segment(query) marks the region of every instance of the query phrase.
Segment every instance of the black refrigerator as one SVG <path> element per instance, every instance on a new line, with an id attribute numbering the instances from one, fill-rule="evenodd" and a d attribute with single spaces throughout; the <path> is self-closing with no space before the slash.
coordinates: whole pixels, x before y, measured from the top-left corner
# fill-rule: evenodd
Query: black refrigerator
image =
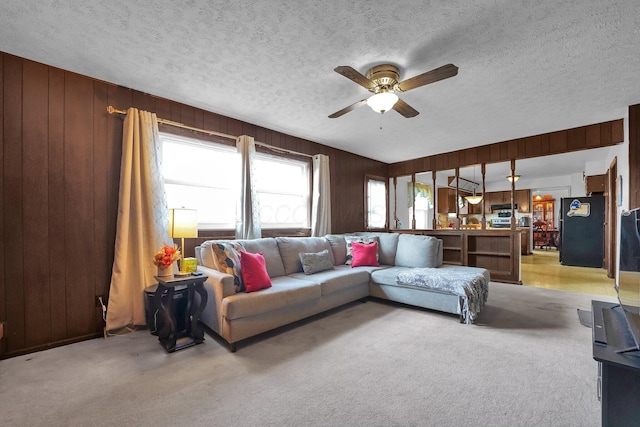
<path id="1" fill-rule="evenodd" d="M 605 196 L 591 196 L 589 197 L 573 197 L 561 199 L 560 224 L 561 245 L 560 254 L 560 261 L 562 265 L 602 268 L 604 263 L 604 233 L 605 211 Z"/>

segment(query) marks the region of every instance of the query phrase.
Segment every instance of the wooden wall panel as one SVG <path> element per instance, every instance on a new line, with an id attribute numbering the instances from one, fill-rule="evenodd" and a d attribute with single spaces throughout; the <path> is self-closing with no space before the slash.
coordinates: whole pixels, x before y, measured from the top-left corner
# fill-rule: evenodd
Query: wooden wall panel
<path id="1" fill-rule="evenodd" d="M 4 267 L 6 307 L 6 323 L 5 332 L 8 352 L 26 347 L 24 270 L 25 266 L 24 257 L 25 252 L 23 218 L 24 209 L 23 202 L 22 116 L 22 84 L 23 66 L 22 61 L 14 57 L 5 57 L 4 68 L 4 150 L 3 169 L 4 191 L 3 195 L 4 225 L 4 234 L 2 243 L 4 247 Z"/>
<path id="2" fill-rule="evenodd" d="M 95 215 L 93 207 L 94 200 L 93 195 L 94 182 L 93 167 L 94 152 L 93 147 L 93 80 L 68 72 L 65 76 L 65 101 L 64 176 L 65 180 L 64 195 L 66 213 L 64 226 L 66 239 L 65 255 L 62 261 L 65 265 L 65 277 L 67 281 L 66 298 L 68 307 L 73 307 L 67 311 L 68 331 L 71 336 L 83 336 L 96 331 L 94 314 L 95 300 L 93 285 L 95 262 L 93 258 L 94 248 L 94 240 L 93 219 Z"/>
<path id="3" fill-rule="evenodd" d="M 108 217 L 117 211 L 109 211 L 109 186 L 115 183 L 110 175 L 112 171 L 107 160 L 109 156 L 108 131 L 108 114 L 105 110 L 105 105 L 108 105 L 108 86 L 104 83 L 95 81 L 93 87 L 93 161 L 93 206 L 94 210 L 93 221 L 94 238 L 93 253 L 92 258 L 94 262 L 93 281 L 93 296 L 108 295 L 112 265 L 108 254 L 112 252 L 109 248 L 114 246 L 113 230 L 109 228 Z M 95 325 L 100 325 L 102 320 L 102 310 L 94 308 Z"/>
<path id="4" fill-rule="evenodd" d="M 568 150 L 567 139 L 567 132 L 565 131 L 554 132 L 554 133 L 550 135 L 550 152 L 554 154 L 566 152 Z"/>
<path id="5" fill-rule="evenodd" d="M 452 152 L 439 154 L 389 165 L 389 176 L 400 176 L 423 171 L 421 167 L 415 166 L 430 163 L 439 171 L 468 166 L 479 163 L 494 163 L 535 157 L 614 145 L 624 141 L 624 119 L 620 119 L 606 122 L 570 129 L 490 144 Z"/>
<path id="6" fill-rule="evenodd" d="M 48 67 L 32 62 L 25 62 L 23 68 L 23 94 L 22 124 L 23 132 L 22 148 L 23 154 L 23 185 L 22 189 L 23 211 L 24 231 L 24 249 L 23 259 L 24 265 L 25 317 L 26 347 L 32 347 L 49 342 L 51 337 L 50 320 L 50 290 L 48 285 L 49 271 L 49 262 L 34 262 L 38 260 L 48 260 L 49 251 L 48 226 L 48 152 L 46 144 L 48 137 Z"/>
<path id="7" fill-rule="evenodd" d="M 51 67 L 49 71 L 48 98 L 48 169 L 48 220 L 49 253 L 46 261 L 49 265 L 49 286 L 51 322 L 51 343 L 67 339 L 67 313 L 65 264 L 62 260 L 65 253 L 66 242 L 65 231 L 65 200 L 63 196 L 64 182 L 64 99 L 65 72 Z"/>

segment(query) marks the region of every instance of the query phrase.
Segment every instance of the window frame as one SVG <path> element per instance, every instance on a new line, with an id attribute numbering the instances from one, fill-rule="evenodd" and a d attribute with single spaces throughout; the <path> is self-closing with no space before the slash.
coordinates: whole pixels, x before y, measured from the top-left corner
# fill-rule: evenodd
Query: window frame
<path id="1" fill-rule="evenodd" d="M 369 174 L 365 174 L 364 183 L 364 229 L 368 231 L 383 231 L 388 229 L 389 219 L 389 208 L 388 210 L 389 197 L 388 178 L 376 175 Z M 369 223 L 369 183 L 372 181 L 379 182 L 384 184 L 385 192 L 385 198 L 383 206 L 384 210 L 384 227 L 371 227 Z"/>
<path id="2" fill-rule="evenodd" d="M 262 237 L 285 237 L 290 236 L 303 237 L 311 235 L 312 196 L 313 182 L 312 158 L 303 154 L 297 155 L 293 153 L 283 152 L 270 149 L 270 147 L 256 145 L 256 156 L 267 156 L 281 159 L 287 161 L 302 162 L 306 164 L 308 179 L 307 198 L 307 227 L 262 227 Z M 160 129 L 160 136 L 166 135 L 166 137 L 181 140 L 185 140 L 186 143 L 198 144 L 204 147 L 211 146 L 223 149 L 235 150 L 235 143 L 205 134 L 199 135 L 194 135 L 193 132 L 184 132 L 179 129 L 163 125 Z M 209 223 L 203 226 L 199 225 L 198 230 L 200 238 L 235 239 L 235 227 L 223 228 L 211 227 Z M 163 182 L 165 181 L 163 173 Z M 164 159 L 164 151 L 162 156 Z"/>
<path id="3" fill-rule="evenodd" d="M 297 156 L 293 154 L 287 154 L 279 152 L 274 153 L 266 147 L 262 147 L 256 146 L 256 160 L 260 158 L 270 158 L 285 162 L 305 164 L 308 184 L 306 192 L 307 215 L 306 216 L 306 226 L 302 227 L 284 227 L 280 226 L 270 227 L 265 227 L 263 223 L 261 226 L 262 230 L 270 231 L 282 236 L 282 232 L 289 230 L 294 231 L 299 234 L 302 231 L 306 230 L 309 235 L 311 230 L 312 200 L 312 193 L 313 175 L 311 158 L 307 158 L 306 156 Z"/>

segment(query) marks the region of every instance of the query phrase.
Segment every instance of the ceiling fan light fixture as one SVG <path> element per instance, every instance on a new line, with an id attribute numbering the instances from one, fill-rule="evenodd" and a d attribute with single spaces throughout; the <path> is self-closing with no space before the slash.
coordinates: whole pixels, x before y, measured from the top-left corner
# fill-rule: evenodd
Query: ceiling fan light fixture
<path id="1" fill-rule="evenodd" d="M 395 104 L 399 98 L 395 93 L 389 92 L 382 92 L 373 95 L 367 99 L 367 105 L 369 105 L 373 111 L 379 113 L 383 113 L 392 109 Z"/>
<path id="2" fill-rule="evenodd" d="M 515 182 L 519 180 L 520 176 L 520 175 L 510 175 L 506 177 L 509 182 Z"/>

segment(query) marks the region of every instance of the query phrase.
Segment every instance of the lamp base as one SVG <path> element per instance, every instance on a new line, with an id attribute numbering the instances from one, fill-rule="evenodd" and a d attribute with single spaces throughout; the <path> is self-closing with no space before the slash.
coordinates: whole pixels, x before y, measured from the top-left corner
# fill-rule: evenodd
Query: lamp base
<path id="1" fill-rule="evenodd" d="M 183 277 L 190 276 L 191 274 L 191 272 L 178 272 L 173 275 L 176 277 Z"/>

